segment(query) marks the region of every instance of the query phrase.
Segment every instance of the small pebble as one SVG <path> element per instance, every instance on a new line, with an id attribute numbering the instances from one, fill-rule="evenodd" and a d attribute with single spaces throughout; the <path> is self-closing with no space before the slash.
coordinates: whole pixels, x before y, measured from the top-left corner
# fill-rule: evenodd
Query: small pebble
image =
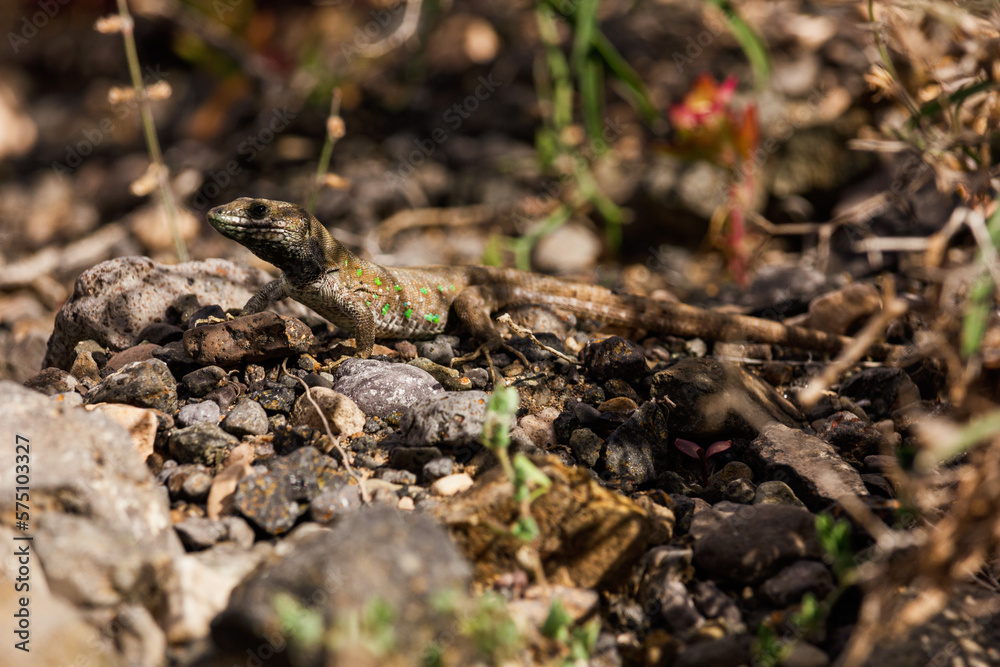
<path id="1" fill-rule="evenodd" d="M 455 495 L 470 488 L 474 483 L 471 477 L 465 473 L 459 473 L 446 476 L 435 481 L 431 486 L 431 492 L 436 495 L 445 497 Z"/>
<path id="2" fill-rule="evenodd" d="M 178 412 L 176 419 L 178 426 L 182 428 L 194 425 L 200 423 L 209 423 L 214 424 L 218 423 L 220 416 L 220 410 L 217 403 L 210 401 L 203 401 L 196 403 L 191 403 L 182 407 Z"/>

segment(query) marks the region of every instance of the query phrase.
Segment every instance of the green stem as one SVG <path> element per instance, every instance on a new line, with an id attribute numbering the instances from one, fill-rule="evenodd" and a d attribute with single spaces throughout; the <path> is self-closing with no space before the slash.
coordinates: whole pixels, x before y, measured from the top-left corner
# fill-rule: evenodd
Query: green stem
<path id="1" fill-rule="evenodd" d="M 177 208 L 174 199 L 169 179 L 169 173 L 164 163 L 149 102 L 142 79 L 140 65 L 134 38 L 134 22 L 130 14 L 125 0 L 117 0 L 118 10 L 123 22 L 122 33 L 130 75 L 141 117 L 144 137 L 150 159 L 156 171 L 160 194 L 179 261 L 184 262 L 190 259 L 179 228 Z"/>

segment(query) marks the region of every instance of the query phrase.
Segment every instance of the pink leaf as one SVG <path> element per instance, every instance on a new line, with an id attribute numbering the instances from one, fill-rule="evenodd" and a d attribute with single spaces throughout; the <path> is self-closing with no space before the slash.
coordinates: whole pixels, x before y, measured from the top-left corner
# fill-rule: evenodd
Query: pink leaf
<path id="1" fill-rule="evenodd" d="M 732 444 L 731 439 L 726 441 L 722 441 L 716 442 L 709 446 L 706 453 L 706 459 L 714 455 L 724 451 L 730 448 Z"/>
<path id="2" fill-rule="evenodd" d="M 693 442 L 679 438 L 675 440 L 675 447 L 690 457 L 697 459 L 700 459 L 702 455 L 702 447 Z"/>

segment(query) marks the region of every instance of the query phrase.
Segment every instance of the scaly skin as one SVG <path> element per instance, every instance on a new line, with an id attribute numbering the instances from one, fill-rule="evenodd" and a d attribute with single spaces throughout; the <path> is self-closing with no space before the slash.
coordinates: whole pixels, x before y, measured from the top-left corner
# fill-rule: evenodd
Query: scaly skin
<path id="1" fill-rule="evenodd" d="M 207 216 L 211 226 L 283 271 L 281 277 L 262 288 L 244 307 L 246 315 L 264 310 L 270 303 L 290 296 L 339 326 L 355 333 L 358 356 L 369 357 L 376 338 L 426 339 L 444 331 L 452 311 L 476 338 L 492 349 L 502 342 L 490 316 L 500 308 L 527 304 L 548 305 L 585 317 L 624 327 L 638 328 L 673 335 L 725 341 L 747 341 L 829 352 L 837 352 L 852 339 L 763 319 L 705 310 L 691 306 L 614 293 L 604 288 L 510 269 L 479 266 L 399 268 L 381 267 L 358 257 L 331 236 L 318 220 L 296 204 L 263 199 L 242 198 L 211 210 Z M 885 354 L 891 346 L 881 346 L 874 354 Z"/>

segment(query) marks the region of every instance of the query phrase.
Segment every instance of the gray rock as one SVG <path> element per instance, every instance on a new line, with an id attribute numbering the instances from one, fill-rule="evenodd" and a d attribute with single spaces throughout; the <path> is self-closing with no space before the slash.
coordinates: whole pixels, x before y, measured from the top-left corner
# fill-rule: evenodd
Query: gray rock
<path id="1" fill-rule="evenodd" d="M 479 391 L 468 392 L 433 395 L 417 401 L 406 410 L 400 419 L 399 430 L 403 443 L 408 446 L 463 447 L 479 446 L 489 394 Z M 511 428 L 516 424 L 516 420 L 512 417 Z"/>
<path id="2" fill-rule="evenodd" d="M 804 503 L 800 501 L 790 487 L 785 482 L 773 480 L 761 483 L 757 488 L 753 497 L 752 504 L 756 505 L 767 504 L 784 504 L 801 507 L 805 507 Z"/>
<path id="3" fill-rule="evenodd" d="M 690 548 L 677 546 L 661 546 L 651 550 L 644 555 L 635 571 L 642 573 L 638 590 L 638 598 L 647 614 L 654 616 L 672 632 L 685 637 L 704 624 L 705 619 L 696 607 L 683 581 L 689 575 L 693 553 Z"/>
<path id="4" fill-rule="evenodd" d="M 366 415 L 384 418 L 403 411 L 427 397 L 445 393 L 441 384 L 425 371 L 408 365 L 370 359 L 347 359 L 335 372 L 334 390 L 351 398 Z"/>
<path id="5" fill-rule="evenodd" d="M 191 396 L 198 397 L 203 397 L 207 394 L 221 385 L 227 377 L 226 371 L 218 366 L 211 365 L 200 368 L 185 375 L 180 379 Z"/>
<path id="6" fill-rule="evenodd" d="M 228 453 L 239 442 L 236 438 L 222 430 L 217 424 L 201 423 L 174 431 L 168 438 L 168 446 L 170 454 L 173 458 L 182 463 L 198 463 L 211 467 L 221 464 Z"/>
<path id="7" fill-rule="evenodd" d="M 200 551 L 222 542 L 233 542 L 245 548 L 249 548 L 254 542 L 254 531 L 245 520 L 239 517 L 231 516 L 216 520 L 212 520 L 205 517 L 190 517 L 174 525 L 175 530 L 186 548 L 190 551 Z"/>
<path id="8" fill-rule="evenodd" d="M 451 343 L 451 336 L 438 336 L 434 340 L 428 341 L 420 341 L 416 342 L 416 347 L 419 355 L 443 366 L 450 366 L 451 360 L 455 357 L 455 353 Z"/>
<path id="9" fill-rule="evenodd" d="M 140 407 L 157 409 L 168 414 L 173 413 L 177 408 L 176 382 L 166 363 L 157 359 L 151 359 L 132 363 L 105 378 L 87 394 L 87 403 L 107 402 L 112 403 L 122 403 Z"/>
<path id="10" fill-rule="evenodd" d="M 201 401 L 203 402 L 190 403 L 182 407 L 178 412 L 176 418 L 177 425 L 182 428 L 194 425 L 200 423 L 206 423 L 217 424 L 220 417 L 220 409 L 217 403 L 210 401 Z"/>
<path id="11" fill-rule="evenodd" d="M 288 455 L 274 460 L 266 473 L 247 476 L 239 481 L 234 497 L 234 506 L 246 518 L 263 530 L 273 535 L 279 535 L 288 532 L 309 507 L 308 503 L 326 489 L 339 487 L 348 482 L 346 476 L 338 470 L 338 464 L 331 457 L 321 454 L 314 447 L 303 447 Z"/>
<path id="12" fill-rule="evenodd" d="M 175 561 L 183 553 L 171 527 L 166 493 L 155 483 L 125 429 L 101 413 L 68 406 L 10 382 L 0 381 L 0 402 L 4 407 L 4 423 L 11 426 L 11 452 L 20 444 L 31 456 L 30 480 L 31 506 L 30 527 L 32 619 L 31 653 L 40 664 L 68 664 L 86 657 L 98 664 L 123 664 L 137 655 L 164 654 L 164 637 L 145 611 L 134 625 L 124 624 L 112 653 L 104 653 L 110 646 L 95 634 L 88 646 L 79 642 L 90 634 L 66 601 L 86 610 L 86 617 L 105 627 L 110 620 L 121 618 L 134 606 L 164 611 L 171 602 L 168 589 Z M 13 489 L 19 484 L 15 465 L 0 466 L 0 488 Z M 0 510 L 13 517 L 14 493 L 0 499 Z M 12 535 L 0 526 L 0 535 L 9 544 L 24 544 L 10 540 Z M 58 624 L 58 640 L 50 623 Z M 77 650 L 74 656 L 64 655 L 67 650 Z M 13 442 L 15 433 L 23 437 Z M 0 575 L 8 572 L 0 565 Z"/>
<path id="13" fill-rule="evenodd" d="M 349 515 L 332 530 L 319 528 L 296 532 L 281 544 L 281 554 L 260 567 L 233 590 L 227 608 L 212 621 L 212 636 L 228 662 L 229 658 L 241 660 L 263 646 L 274 648 L 274 639 L 289 643 L 284 649 L 296 657 L 296 665 L 347 664 L 346 655 L 337 656 L 336 652 L 350 649 L 330 642 L 308 640 L 283 630 L 285 620 L 275 600 L 289 598 L 323 624 L 318 630 L 322 637 L 371 611 L 376 604 L 392 613 L 392 633 L 399 651 L 408 651 L 434 637 L 442 630 L 452 630 L 455 617 L 435 610 L 432 600 L 449 591 L 459 599 L 464 597 L 471 581 L 472 568 L 452 543 L 448 533 L 428 517 L 383 509 L 369 509 Z M 397 661 L 392 655 L 381 655 L 380 660 L 387 663 Z"/>
<path id="14" fill-rule="evenodd" d="M 813 593 L 820 601 L 834 589 L 834 582 L 831 572 L 822 562 L 805 560 L 800 560 L 786 567 L 770 578 L 763 582 L 760 588 L 761 595 L 774 606 L 782 608 L 798 603 L 807 592 Z"/>
<path id="15" fill-rule="evenodd" d="M 222 429 L 237 437 L 242 437 L 246 435 L 262 435 L 268 432 L 268 421 L 266 412 L 260 404 L 250 398 L 240 398 L 221 423 Z"/>
<path id="16" fill-rule="evenodd" d="M 422 467 L 421 474 L 421 480 L 425 483 L 430 483 L 444 477 L 451 475 L 454 469 L 454 461 L 449 457 L 440 456 L 429 461 Z"/>
<path id="17" fill-rule="evenodd" d="M 193 295 L 199 302 L 219 304 L 222 308 L 241 308 L 254 292 L 272 279 L 266 272 L 239 266 L 227 260 L 215 259 L 171 265 L 157 264 L 148 258 L 134 256 L 118 258 L 103 262 L 83 273 L 77 280 L 72 297 L 66 301 L 59 311 L 43 365 L 68 369 L 74 360 L 73 348 L 78 341 L 92 339 L 114 351 L 120 351 L 140 342 L 139 335 L 148 325 L 163 319 L 168 307 L 182 295 Z M 297 304 L 282 307 L 281 312 L 306 314 L 306 308 Z"/>
<path id="18" fill-rule="evenodd" d="M 725 593 L 712 581 L 693 581 L 690 585 L 692 598 L 698 610 L 708 619 L 719 619 L 725 622 L 726 626 L 734 633 L 741 633 L 747 631 L 739 606 L 734 599 Z"/>
<path id="19" fill-rule="evenodd" d="M 162 350 L 161 346 L 150 343 L 136 345 L 114 354 L 109 358 L 102 369 L 104 373 L 117 372 L 129 364 L 137 361 L 141 361 L 154 358 L 154 354 Z"/>
<path id="20" fill-rule="evenodd" d="M 802 501 L 806 506 L 815 511 L 823 509 L 844 495 L 868 495 L 858 472 L 841 458 L 829 443 L 796 429 L 789 428 L 781 424 L 772 423 L 765 426 L 758 437 L 748 445 L 744 458 L 753 467 L 760 471 L 760 477 L 771 480 L 784 481 Z"/>
<path id="21" fill-rule="evenodd" d="M 780 659 L 779 667 L 828 667 L 830 664 L 830 658 L 824 651 L 813 645 L 803 641 L 797 641 L 791 646 L 789 652 Z M 918 664 L 929 664 L 922 661 Z"/>
<path id="22" fill-rule="evenodd" d="M 842 383 L 837 393 L 855 400 L 862 407 L 873 422 L 877 422 L 890 416 L 893 411 L 903 408 L 920 400 L 920 391 L 913 381 L 902 368 L 881 367 L 875 368 L 863 369 Z"/>
<path id="23" fill-rule="evenodd" d="M 289 421 L 294 426 L 307 426 L 324 434 L 328 425 L 332 435 L 353 435 L 362 431 L 365 423 L 365 415 L 351 398 L 334 390 L 321 387 L 310 388 L 311 399 L 304 394 L 297 399 Z M 326 419 L 325 424 L 314 406 L 314 401 Z"/>
<path id="24" fill-rule="evenodd" d="M 0 381 L 0 402 L 4 411 L 4 423 L 27 440 L 34 463 L 30 480 L 32 504 L 37 508 L 58 508 L 109 526 L 136 541 L 149 539 L 167 530 L 170 526 L 167 498 L 136 451 L 127 431 L 116 422 L 97 411 L 92 412 L 66 405 L 7 381 Z M 0 466 L 0 488 L 15 489 L 15 466 Z M 0 506 L 13 512 L 13 494 L 0 498 Z"/>
<path id="25" fill-rule="evenodd" d="M 758 581 L 776 572 L 779 568 L 793 560 L 822 558 L 823 551 L 816 534 L 815 517 L 807 510 L 784 505 L 738 505 L 724 500 L 711 509 L 695 513 L 688 533 L 694 538 L 694 561 L 697 567 L 712 575 L 746 583 Z"/>
<path id="26" fill-rule="evenodd" d="M 591 468 L 597 464 L 603 444 L 603 440 L 590 429 L 583 428 L 573 430 L 569 440 L 569 446 L 574 456 L 581 464 Z"/>
<path id="27" fill-rule="evenodd" d="M 201 326 L 185 331 L 182 339 L 185 352 L 199 363 L 212 364 L 227 367 L 285 357 L 307 351 L 314 341 L 311 329 L 303 322 L 295 318 L 283 316 L 269 310 L 229 321 Z"/>
<path id="28" fill-rule="evenodd" d="M 668 399 L 678 407 L 670 409 L 669 424 L 671 432 L 680 433 L 697 442 L 709 442 L 733 435 L 755 437 L 766 423 L 775 421 L 791 426 L 797 426 L 803 419 L 797 408 L 763 380 L 735 365 L 707 358 L 701 359 L 688 358 L 652 376 L 651 397 L 656 400 Z"/>
<path id="29" fill-rule="evenodd" d="M 740 637 L 734 636 L 688 644 L 673 663 L 674 667 L 740 667 L 751 664 L 750 637 L 746 635 Z"/>
<path id="30" fill-rule="evenodd" d="M 842 411 L 830 416 L 817 433 L 818 437 L 834 446 L 843 458 L 857 467 L 861 466 L 866 457 L 890 451 L 886 438 L 874 425 L 860 418 L 852 412 Z"/>
<path id="31" fill-rule="evenodd" d="M 652 401 L 647 401 L 623 424 L 608 437 L 605 446 L 605 466 L 610 473 L 633 484 L 643 484 L 656 478 L 658 471 L 669 469 L 668 458 L 670 453 L 667 420 L 657 404 Z"/>
<path id="32" fill-rule="evenodd" d="M 345 484 L 336 488 L 327 489 L 311 500 L 309 508 L 311 516 L 315 521 L 326 524 L 331 523 L 362 507 L 362 500 L 360 492 L 356 485 Z"/>
<path id="33" fill-rule="evenodd" d="M 26 388 L 49 395 L 74 391 L 80 384 L 76 378 L 66 371 L 55 367 L 51 367 L 43 370 L 25 381 L 23 384 Z"/>
<path id="34" fill-rule="evenodd" d="M 649 373 L 643 349 L 635 343 L 619 336 L 612 336 L 605 339 L 588 343 L 580 353 L 580 358 L 590 376 L 601 384 L 613 378 L 620 378 L 628 382 L 639 381 Z"/>

